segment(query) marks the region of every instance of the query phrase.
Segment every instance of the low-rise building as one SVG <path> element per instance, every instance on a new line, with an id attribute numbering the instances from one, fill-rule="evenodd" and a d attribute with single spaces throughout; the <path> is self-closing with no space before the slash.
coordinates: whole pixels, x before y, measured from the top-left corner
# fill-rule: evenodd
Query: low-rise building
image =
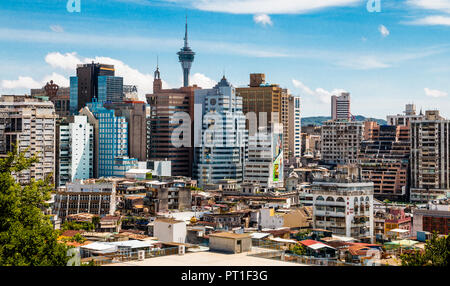
<path id="1" fill-rule="evenodd" d="M 186 225 L 185 221 L 177 220 L 169 218 L 159 218 L 154 221 L 154 231 L 153 235 L 158 238 L 159 241 L 164 242 L 172 242 L 185 243 L 187 234 Z"/>
<path id="2" fill-rule="evenodd" d="M 237 253 L 247 252 L 251 250 L 252 244 L 252 240 L 250 234 L 244 233 L 246 234 L 240 234 L 228 232 L 222 232 L 209 235 L 209 243 L 210 251 L 214 251 L 230 253 L 236 254 Z"/>

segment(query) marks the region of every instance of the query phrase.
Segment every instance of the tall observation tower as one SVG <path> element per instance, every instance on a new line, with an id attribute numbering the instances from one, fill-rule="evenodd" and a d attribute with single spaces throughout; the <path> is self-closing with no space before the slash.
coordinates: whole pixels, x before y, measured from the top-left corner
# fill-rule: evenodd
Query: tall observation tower
<path id="1" fill-rule="evenodd" d="M 194 60 L 195 52 L 193 52 L 191 48 L 188 45 L 188 31 L 187 16 L 186 18 L 185 35 L 184 42 L 184 46 L 177 54 L 179 57 L 179 61 L 181 64 L 183 71 L 184 87 L 188 87 L 189 85 L 189 75 L 192 64 Z"/>

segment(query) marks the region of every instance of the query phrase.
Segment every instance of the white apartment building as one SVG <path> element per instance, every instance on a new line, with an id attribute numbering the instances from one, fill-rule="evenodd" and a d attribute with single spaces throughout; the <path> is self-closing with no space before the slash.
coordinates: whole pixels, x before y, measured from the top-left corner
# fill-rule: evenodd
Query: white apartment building
<path id="1" fill-rule="evenodd" d="M 361 142 L 364 138 L 364 122 L 348 121 L 333 121 L 331 120 L 324 123 L 321 130 L 321 159 L 327 163 L 334 164 L 352 164 L 357 163 L 358 157 L 360 152 Z"/>
<path id="2" fill-rule="evenodd" d="M 282 188 L 284 184 L 284 177 L 283 173 L 284 169 L 283 152 L 283 129 L 281 124 L 274 124 L 275 128 L 271 128 L 265 133 L 262 127 L 254 136 L 249 136 L 248 143 L 248 157 L 245 163 L 245 168 L 244 183 L 251 184 L 257 184 L 263 192 L 267 191 L 270 188 Z M 275 130 L 272 133 L 271 130 Z"/>
<path id="3" fill-rule="evenodd" d="M 94 130 L 92 125 L 88 123 L 88 120 L 86 116 L 74 116 L 71 123 L 67 122 L 59 124 L 59 151 L 58 166 L 59 164 L 57 182 L 58 186 L 63 186 L 68 182 L 72 182 L 77 180 L 93 178 L 94 156 L 93 157 L 94 147 Z"/>
<path id="4" fill-rule="evenodd" d="M 290 156 L 297 159 L 301 157 L 302 151 L 301 121 L 301 98 L 298 96 L 290 96 L 289 99 L 289 146 Z"/>
<path id="5" fill-rule="evenodd" d="M 410 200 L 416 202 L 427 202 L 431 200 L 446 196 L 450 191 L 450 120 L 447 120 L 439 115 L 439 111 L 427 111 L 423 119 L 411 121 L 410 133 L 411 135 L 411 149 L 410 162 L 411 174 L 410 179 L 411 183 L 410 194 Z"/>
<path id="6" fill-rule="evenodd" d="M 360 182 L 349 180 L 324 180 L 313 182 L 311 186 L 311 194 L 313 198 L 313 224 L 315 228 L 330 230 L 333 234 L 367 240 L 373 242 L 374 238 L 374 233 L 373 228 L 374 224 L 373 211 L 373 182 Z"/>
<path id="7" fill-rule="evenodd" d="M 46 102 L 25 96 L 11 95 L 4 95 L 0 97 L 0 157 L 5 157 L 8 152 L 12 151 L 12 144 L 18 145 L 18 151 L 22 152 L 26 151 L 26 156 L 31 156 L 36 155 L 39 161 L 31 166 L 29 170 L 25 170 L 15 176 L 19 183 L 27 184 L 32 178 L 36 180 L 42 180 L 51 174 L 54 182 L 55 174 L 55 148 L 56 138 L 55 134 L 56 128 L 56 120 L 57 116 L 52 102 Z"/>
<path id="8" fill-rule="evenodd" d="M 350 93 L 341 93 L 341 95 L 339 96 L 333 95 L 331 98 L 331 114 L 332 120 L 350 120 L 351 118 L 350 103 Z"/>

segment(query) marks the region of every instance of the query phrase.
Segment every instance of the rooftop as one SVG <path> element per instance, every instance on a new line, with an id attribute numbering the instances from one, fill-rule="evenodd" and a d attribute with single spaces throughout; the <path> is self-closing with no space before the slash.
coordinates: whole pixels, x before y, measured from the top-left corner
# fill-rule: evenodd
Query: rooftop
<path id="1" fill-rule="evenodd" d="M 209 235 L 211 238 L 211 236 L 215 237 L 228 238 L 236 239 L 243 238 L 249 238 L 251 237 L 250 234 L 240 234 L 228 232 L 222 232 L 218 233 L 214 233 Z"/>

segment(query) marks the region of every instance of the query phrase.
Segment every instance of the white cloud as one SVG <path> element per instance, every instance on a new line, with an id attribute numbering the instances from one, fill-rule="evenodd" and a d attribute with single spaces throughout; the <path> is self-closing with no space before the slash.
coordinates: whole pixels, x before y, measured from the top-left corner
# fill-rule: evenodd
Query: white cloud
<path id="1" fill-rule="evenodd" d="M 385 37 L 389 36 L 390 32 L 384 25 L 380 25 L 379 27 L 379 31 L 383 37 Z"/>
<path id="2" fill-rule="evenodd" d="M 253 19 L 255 23 L 260 24 L 264 26 L 268 25 L 272 26 L 273 24 L 273 23 L 270 16 L 266 14 L 265 14 L 254 15 Z"/>
<path id="3" fill-rule="evenodd" d="M 442 11 L 443 12 L 450 13 L 450 1 L 448 0 L 407 0 L 407 3 L 411 5 L 412 6 L 423 9 L 430 10 Z"/>
<path id="4" fill-rule="evenodd" d="M 325 1 L 311 0 L 242 0 L 165 0 L 168 2 L 183 4 L 189 7 L 205 11 L 230 13 L 237 14 L 301 14 L 310 12 L 316 10 L 333 7 L 340 7 L 357 5 L 363 2 L 362 0 L 329 0 Z"/>
<path id="5" fill-rule="evenodd" d="M 63 33 L 64 31 L 64 29 L 59 25 L 51 25 L 50 28 L 52 31 L 59 33 Z"/>
<path id="6" fill-rule="evenodd" d="M 414 25 L 435 26 L 436 25 L 450 26 L 450 17 L 442 16 L 429 16 L 427 17 L 426 17 L 407 22 L 404 22 L 405 24 Z"/>
<path id="7" fill-rule="evenodd" d="M 424 89 L 426 96 L 437 98 L 442 97 L 444 97 L 448 95 L 446 92 L 438 90 L 428 89 L 430 88 L 426 88 Z"/>
<path id="8" fill-rule="evenodd" d="M 204 89 L 208 89 L 213 87 L 218 83 L 205 75 L 200 73 L 196 73 L 190 77 L 190 84 L 193 85 L 195 84 L 200 87 Z"/>
<path id="9" fill-rule="evenodd" d="M 145 94 L 153 92 L 153 75 L 143 73 L 136 69 L 131 67 L 120 60 L 107 57 L 84 58 L 79 56 L 75 52 L 62 54 L 58 52 L 54 52 L 46 55 L 45 60 L 51 67 L 63 70 L 68 73 L 75 73 L 77 64 L 88 63 L 93 61 L 105 64 L 110 64 L 115 66 L 115 75 L 124 78 L 124 84 L 136 85 L 138 88 L 138 92 L 140 100 L 145 100 Z M 50 75 L 45 76 L 43 80 L 38 81 L 28 76 L 22 76 L 15 80 L 3 80 L 1 84 L 2 88 L 11 90 L 16 89 L 23 89 L 40 88 L 52 79 L 57 84 L 61 86 L 70 86 L 69 77 L 54 72 Z M 169 88 L 168 82 L 163 81 L 163 88 Z M 207 83 L 206 77 L 202 78 L 198 78 L 203 80 L 202 83 Z"/>
<path id="10" fill-rule="evenodd" d="M 363 56 L 359 57 L 353 58 L 348 58 L 344 60 L 339 61 L 337 64 L 340 66 L 349 68 L 357 70 L 362 70 L 379 69 L 386 68 L 390 67 L 390 64 L 385 63 L 381 61 L 374 57 L 368 56 Z"/>
<path id="11" fill-rule="evenodd" d="M 78 64 L 82 64 L 83 62 L 77 55 L 75 52 L 62 54 L 58 52 L 54 52 L 47 54 L 45 58 L 46 63 L 55 68 L 59 68 L 68 71 L 74 71 L 76 68 Z"/>
<path id="12" fill-rule="evenodd" d="M 28 88 L 28 89 L 35 88 L 39 88 L 43 86 L 38 82 L 32 78 L 27 76 L 19 76 L 17 80 L 2 80 L 1 86 L 5 89 L 17 89 Z"/>
<path id="13" fill-rule="evenodd" d="M 304 94 L 314 96 L 322 103 L 325 104 L 330 104 L 331 102 L 331 96 L 341 94 L 342 92 L 346 92 L 345 90 L 341 89 L 334 89 L 334 90 L 330 92 L 322 88 L 316 88 L 314 91 L 310 88 L 300 81 L 293 79 L 292 82 L 295 87 L 301 90 Z"/>
<path id="14" fill-rule="evenodd" d="M 15 80 L 2 80 L 0 86 L 5 89 L 12 91 L 22 89 L 26 89 L 28 93 L 30 89 L 41 88 L 48 82 L 52 81 L 60 86 L 65 86 L 63 87 L 69 86 L 69 80 L 65 76 L 55 73 L 50 74 L 52 75 L 47 75 L 41 81 L 36 80 L 31 77 L 27 76 L 20 76 Z"/>

